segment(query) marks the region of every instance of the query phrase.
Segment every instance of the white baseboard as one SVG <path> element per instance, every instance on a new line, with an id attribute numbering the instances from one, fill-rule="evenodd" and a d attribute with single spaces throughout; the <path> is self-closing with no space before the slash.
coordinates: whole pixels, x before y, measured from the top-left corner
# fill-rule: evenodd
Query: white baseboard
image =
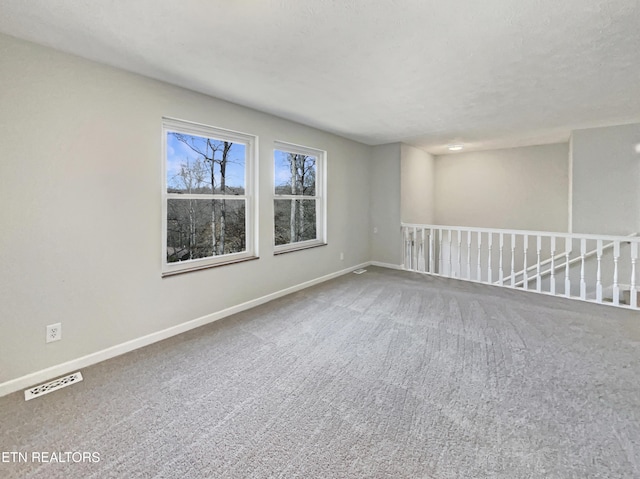
<path id="1" fill-rule="evenodd" d="M 400 270 L 404 270 L 403 265 L 398 265 L 394 264 L 375 261 L 370 261 L 367 265 L 382 267 L 390 269 Z"/>
<path id="2" fill-rule="evenodd" d="M 349 273 L 374 263 L 366 262 L 287 288 L 199 318 L 110 347 L 103 350 L 10 380 L 0 384 L 0 397 L 55 378 L 71 372 L 126 353 L 210 323 L 226 317 L 260 305 L 292 293 Z"/>

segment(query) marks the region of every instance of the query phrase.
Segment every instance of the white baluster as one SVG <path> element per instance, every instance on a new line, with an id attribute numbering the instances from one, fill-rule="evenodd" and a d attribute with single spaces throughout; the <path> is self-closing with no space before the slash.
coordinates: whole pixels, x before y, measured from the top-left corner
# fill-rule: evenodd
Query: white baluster
<path id="1" fill-rule="evenodd" d="M 551 265 L 550 288 L 550 292 L 552 295 L 556 295 L 556 290 L 555 267 L 556 245 L 556 237 L 551 235 L 550 242 Z"/>
<path id="2" fill-rule="evenodd" d="M 581 255 L 580 291 L 580 298 L 585 301 L 586 298 L 586 289 L 585 270 L 585 266 L 586 244 L 586 239 L 582 238 L 581 241 L 580 253 Z"/>
<path id="3" fill-rule="evenodd" d="M 451 249 L 452 241 L 452 230 L 448 230 L 448 276 L 450 277 L 454 276 L 452 274 L 452 253 Z"/>
<path id="4" fill-rule="evenodd" d="M 420 228 L 419 231 L 419 239 L 420 237 L 418 255 L 419 271 L 425 273 L 425 244 L 424 239 L 425 233 L 424 228 Z"/>
<path id="5" fill-rule="evenodd" d="M 639 308 L 637 302 L 638 293 L 636 285 L 636 264 L 638 257 L 638 243 L 633 241 L 630 245 L 631 249 L 631 270 L 630 293 L 630 306 L 635 309 Z"/>
<path id="6" fill-rule="evenodd" d="M 438 274 L 442 275 L 443 273 L 443 253 L 442 249 L 443 237 L 443 231 L 442 229 L 438 229 L 438 234 L 439 252 L 438 257 L 439 255 L 439 265 Z"/>
<path id="7" fill-rule="evenodd" d="M 410 248 L 409 235 L 409 229 L 406 227 L 403 228 L 404 246 L 404 268 L 409 270 L 411 269 L 410 258 L 410 251 L 409 246 Z"/>
<path id="8" fill-rule="evenodd" d="M 420 249 L 419 251 L 420 246 L 418 243 L 418 229 L 414 225 L 413 230 L 413 260 L 414 264 L 413 267 L 416 271 L 420 271 Z"/>
<path id="9" fill-rule="evenodd" d="M 471 281 L 471 268 L 470 263 L 471 255 L 470 257 L 471 245 L 471 239 L 472 233 L 471 231 L 467 231 L 467 279 Z"/>
<path id="10" fill-rule="evenodd" d="M 528 235 L 525 234 L 523 238 L 523 256 L 524 260 L 523 277 L 523 287 L 526 291 L 528 288 L 528 264 L 527 260 L 528 242 Z"/>
<path id="11" fill-rule="evenodd" d="M 429 233 L 429 272 L 433 274 L 434 272 L 435 274 L 434 261 L 434 239 L 433 241 L 434 234 L 434 230 L 430 228 Z"/>
<path id="12" fill-rule="evenodd" d="M 620 290 L 618 282 L 618 265 L 620 254 L 620 241 L 614 241 L 614 261 L 613 284 L 613 301 L 614 305 L 619 305 L 620 301 Z"/>
<path id="13" fill-rule="evenodd" d="M 537 250 L 536 276 L 536 291 L 541 293 L 541 249 L 542 241 L 540 235 L 538 235 L 537 238 L 536 248 Z"/>
<path id="14" fill-rule="evenodd" d="M 425 250 L 426 252 L 425 243 L 425 228 L 421 228 L 421 246 L 420 250 L 421 266 L 421 272 L 426 272 L 426 259 Z"/>
<path id="15" fill-rule="evenodd" d="M 477 281 L 481 281 L 482 280 L 481 267 L 481 250 L 482 238 L 482 234 L 479 230 L 478 233 L 478 245 L 477 266 L 477 275 L 476 279 Z"/>
<path id="16" fill-rule="evenodd" d="M 515 249 L 516 245 L 515 240 L 515 234 L 512 234 L 511 237 L 511 287 L 515 287 Z"/>
<path id="17" fill-rule="evenodd" d="M 488 235 L 488 256 L 487 263 L 488 267 L 487 276 L 487 281 L 490 285 L 492 282 L 492 249 L 493 233 L 489 232 Z"/>
<path id="18" fill-rule="evenodd" d="M 499 285 L 502 286 L 504 285 L 503 256 L 504 238 L 504 234 L 501 232 L 499 235 Z"/>
<path id="19" fill-rule="evenodd" d="M 462 231 L 458 229 L 457 234 L 457 262 L 456 277 L 461 277 L 461 243 Z"/>
<path id="20" fill-rule="evenodd" d="M 570 256 L 572 249 L 572 241 L 571 237 L 565 237 L 565 257 L 566 261 L 565 268 L 565 296 L 569 298 L 571 294 L 570 285 Z"/>
<path id="21" fill-rule="evenodd" d="M 414 226 L 413 229 L 413 249 L 415 256 L 416 267 L 416 271 L 420 271 L 420 240 L 418 234 L 418 228 Z"/>
<path id="22" fill-rule="evenodd" d="M 601 269 L 601 263 L 603 252 L 603 240 L 599 239 L 597 242 L 597 262 L 596 285 L 596 300 L 599 304 L 603 302 L 603 291 L 601 279 L 602 270 Z"/>

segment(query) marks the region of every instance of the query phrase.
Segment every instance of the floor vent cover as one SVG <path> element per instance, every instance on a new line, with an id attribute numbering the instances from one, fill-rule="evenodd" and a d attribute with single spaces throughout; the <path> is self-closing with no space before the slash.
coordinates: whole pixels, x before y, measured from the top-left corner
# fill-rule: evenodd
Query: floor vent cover
<path id="1" fill-rule="evenodd" d="M 364 269 L 358 269 L 353 271 L 354 274 L 362 274 L 366 272 L 368 270 Z"/>
<path id="2" fill-rule="evenodd" d="M 39 397 L 54 391 L 84 380 L 80 371 L 75 373 L 71 374 L 34 387 L 24 391 L 25 396 L 25 400 L 28 400 Z"/>

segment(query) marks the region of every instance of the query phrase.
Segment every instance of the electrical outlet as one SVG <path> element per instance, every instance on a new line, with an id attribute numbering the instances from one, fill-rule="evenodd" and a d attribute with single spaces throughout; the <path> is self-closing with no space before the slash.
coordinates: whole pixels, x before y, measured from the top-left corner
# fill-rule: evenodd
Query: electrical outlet
<path id="1" fill-rule="evenodd" d="M 344 259 L 344 254 L 342 251 L 340 254 L 340 260 L 343 261 Z"/>
<path id="2" fill-rule="evenodd" d="M 57 341 L 62 339 L 61 323 L 54 323 L 56 324 L 46 325 L 46 343 Z"/>
<path id="3" fill-rule="evenodd" d="M 378 228 L 376 227 L 373 228 L 373 233 L 376 234 L 378 233 Z"/>

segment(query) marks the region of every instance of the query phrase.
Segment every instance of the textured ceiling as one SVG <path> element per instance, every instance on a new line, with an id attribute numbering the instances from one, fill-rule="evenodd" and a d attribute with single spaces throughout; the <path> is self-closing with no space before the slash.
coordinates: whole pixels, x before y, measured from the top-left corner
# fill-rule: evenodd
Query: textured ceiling
<path id="1" fill-rule="evenodd" d="M 439 154 L 450 143 L 462 143 L 469 149 L 504 147 L 567 140 L 570 129 L 640 121 L 640 2 L 636 0 L 379 0 L 180 0 L 55 0 L 0 0 L 0 31 L 313 126 L 370 144 L 403 141 Z"/>

